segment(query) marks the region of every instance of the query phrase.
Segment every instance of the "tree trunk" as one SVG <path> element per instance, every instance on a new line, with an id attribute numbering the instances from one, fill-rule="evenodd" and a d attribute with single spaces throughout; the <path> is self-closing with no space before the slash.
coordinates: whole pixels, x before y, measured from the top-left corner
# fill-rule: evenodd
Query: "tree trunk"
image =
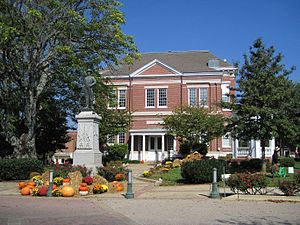
<path id="1" fill-rule="evenodd" d="M 24 138 L 22 138 L 21 143 L 22 148 L 20 154 L 18 158 L 30 158 L 37 159 L 36 147 L 35 143 L 36 139 L 36 132 L 35 134 L 36 128 L 36 123 L 37 103 L 37 99 L 34 95 L 32 91 L 30 89 L 28 98 L 26 100 L 25 119 L 25 123 L 27 127 L 28 130 L 26 134 L 24 134 Z"/>
<path id="2" fill-rule="evenodd" d="M 266 167 L 265 152 L 265 140 L 261 140 L 260 143 L 261 141 L 261 145 L 262 159 L 263 162 L 262 163 L 262 172 L 265 173 L 266 173 Z"/>

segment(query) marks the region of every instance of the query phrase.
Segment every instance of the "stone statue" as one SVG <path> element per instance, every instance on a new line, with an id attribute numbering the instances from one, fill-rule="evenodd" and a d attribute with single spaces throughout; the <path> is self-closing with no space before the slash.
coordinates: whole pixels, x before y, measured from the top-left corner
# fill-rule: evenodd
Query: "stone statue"
<path id="1" fill-rule="evenodd" d="M 85 96 L 85 109 L 94 109 L 95 101 L 95 97 L 92 88 L 96 83 L 96 82 L 95 78 L 91 75 L 92 73 L 92 71 L 91 70 L 87 70 L 87 75 L 84 80 L 84 86 L 83 88 Z"/>

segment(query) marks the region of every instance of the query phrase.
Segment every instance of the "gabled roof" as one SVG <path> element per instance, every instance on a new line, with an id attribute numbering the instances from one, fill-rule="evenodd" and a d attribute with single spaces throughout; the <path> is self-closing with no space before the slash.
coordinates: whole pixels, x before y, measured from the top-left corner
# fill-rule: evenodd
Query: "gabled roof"
<path id="1" fill-rule="evenodd" d="M 122 63 L 112 70 L 107 71 L 103 71 L 102 75 L 129 75 L 136 72 L 142 68 L 146 65 L 156 60 L 168 66 L 181 73 L 188 73 L 207 72 L 218 71 L 218 68 L 212 68 L 208 67 L 208 61 L 212 59 L 218 59 L 220 63 L 219 65 L 221 68 L 225 68 L 232 69 L 232 65 L 229 64 L 220 59 L 207 50 L 200 50 L 198 51 L 174 52 L 142 53 L 140 59 L 134 61 L 133 65 L 122 64 Z"/>

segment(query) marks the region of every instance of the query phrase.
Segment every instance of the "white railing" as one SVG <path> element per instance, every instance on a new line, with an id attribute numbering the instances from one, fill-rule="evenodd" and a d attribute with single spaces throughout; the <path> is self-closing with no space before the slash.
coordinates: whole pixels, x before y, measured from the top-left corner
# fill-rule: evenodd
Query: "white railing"
<path id="1" fill-rule="evenodd" d="M 255 149 L 251 150 L 251 148 L 249 147 L 239 147 L 237 148 L 236 157 L 245 157 L 250 156 L 251 158 L 252 154 L 252 151 L 255 151 Z M 267 157 L 271 157 L 272 155 L 272 151 L 271 147 L 266 147 L 265 150 L 265 156 Z M 256 157 L 261 157 L 261 149 L 260 147 L 260 153 L 257 153 L 260 155 Z"/>
<path id="2" fill-rule="evenodd" d="M 237 149 L 236 156 L 238 157 L 242 157 L 251 156 L 250 149 L 250 147 L 238 147 Z"/>

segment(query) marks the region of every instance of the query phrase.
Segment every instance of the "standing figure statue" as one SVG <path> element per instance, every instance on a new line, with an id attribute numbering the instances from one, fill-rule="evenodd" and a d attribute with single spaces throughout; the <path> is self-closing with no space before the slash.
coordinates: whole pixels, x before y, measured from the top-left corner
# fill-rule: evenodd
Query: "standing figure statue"
<path id="1" fill-rule="evenodd" d="M 83 88 L 85 96 L 85 109 L 91 110 L 94 109 L 95 101 L 95 97 L 92 88 L 96 83 L 96 82 L 95 78 L 90 74 L 92 74 L 92 70 L 88 69 L 90 70 L 87 70 L 87 75 L 84 80 L 84 86 Z"/>

